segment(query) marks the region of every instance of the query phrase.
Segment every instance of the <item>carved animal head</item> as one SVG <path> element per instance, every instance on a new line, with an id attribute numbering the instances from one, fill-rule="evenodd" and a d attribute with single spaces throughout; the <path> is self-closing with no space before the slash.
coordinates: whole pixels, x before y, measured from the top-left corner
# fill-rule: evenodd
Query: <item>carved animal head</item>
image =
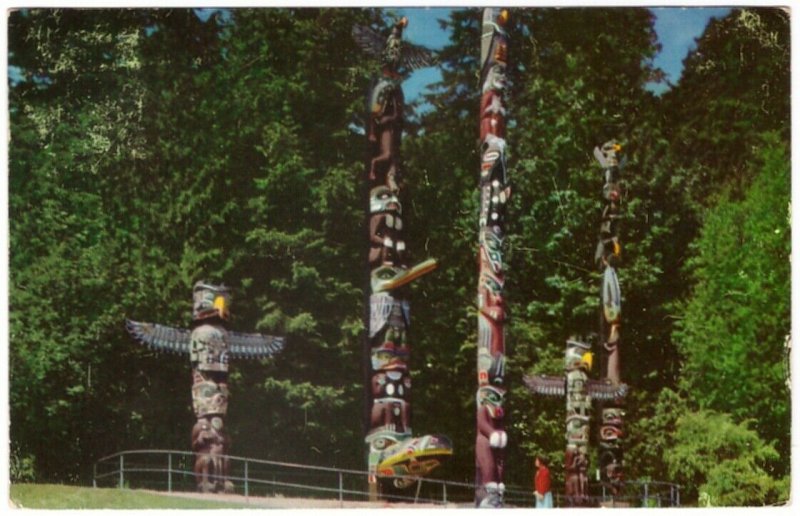
<path id="1" fill-rule="evenodd" d="M 194 285 L 193 292 L 193 321 L 198 321 L 215 318 L 223 320 L 228 320 L 230 316 L 229 309 L 231 299 L 229 289 L 223 285 L 213 285 L 199 281 Z"/>

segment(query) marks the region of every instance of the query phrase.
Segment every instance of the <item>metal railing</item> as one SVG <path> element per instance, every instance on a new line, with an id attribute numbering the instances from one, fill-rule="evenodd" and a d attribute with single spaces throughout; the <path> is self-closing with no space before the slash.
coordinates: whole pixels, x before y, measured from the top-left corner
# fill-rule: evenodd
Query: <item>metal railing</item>
<path id="1" fill-rule="evenodd" d="M 226 479 L 234 483 L 235 493 L 247 496 L 273 496 L 315 498 L 341 501 L 369 501 L 369 493 L 367 486 L 368 475 L 366 471 L 263 460 L 236 456 L 227 456 L 230 462 L 230 471 Z M 196 490 L 195 474 L 193 470 L 194 454 L 186 451 L 149 449 L 123 451 L 101 458 L 95 463 L 93 471 L 93 486 L 100 487 L 139 488 L 187 492 Z M 475 485 L 469 483 L 414 477 L 418 481 L 415 487 L 394 493 L 384 493 L 381 499 L 399 502 L 444 505 L 472 505 Z M 505 499 L 508 504 L 518 506 L 533 506 L 533 494 L 529 491 L 516 488 L 506 489 Z"/>
<path id="2" fill-rule="evenodd" d="M 231 464 L 227 479 L 234 483 L 235 493 L 249 497 L 299 497 L 338 502 L 342 507 L 345 501 L 369 501 L 369 492 L 367 488 L 368 471 L 308 465 L 235 456 L 226 456 Z M 196 492 L 196 475 L 194 471 L 194 453 L 185 451 L 151 449 L 123 451 L 101 458 L 93 465 L 93 487 L 110 487 L 148 489 L 171 492 Z M 475 484 L 415 476 L 416 486 L 404 491 L 382 493 L 382 500 L 418 504 L 428 504 L 467 507 L 473 507 Z M 639 507 L 672 507 L 680 505 L 680 486 L 663 482 L 629 481 L 622 495 L 611 496 L 599 485 L 592 485 L 591 506 L 605 505 Z M 507 507 L 533 507 L 535 502 L 532 490 L 509 485 L 505 490 L 504 502 Z M 557 492 L 554 485 L 555 506 L 566 506 L 566 499 Z"/>

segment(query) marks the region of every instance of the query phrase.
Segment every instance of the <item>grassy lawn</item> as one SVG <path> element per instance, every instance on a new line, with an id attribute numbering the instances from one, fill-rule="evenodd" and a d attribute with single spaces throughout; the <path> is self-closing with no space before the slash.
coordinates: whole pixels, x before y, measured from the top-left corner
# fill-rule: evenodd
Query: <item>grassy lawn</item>
<path id="1" fill-rule="evenodd" d="M 33 509 L 216 509 L 253 507 L 242 504 L 190 499 L 159 495 L 126 489 L 77 487 L 62 485 L 36 484 L 11 484 L 10 489 L 10 498 L 18 507 Z"/>

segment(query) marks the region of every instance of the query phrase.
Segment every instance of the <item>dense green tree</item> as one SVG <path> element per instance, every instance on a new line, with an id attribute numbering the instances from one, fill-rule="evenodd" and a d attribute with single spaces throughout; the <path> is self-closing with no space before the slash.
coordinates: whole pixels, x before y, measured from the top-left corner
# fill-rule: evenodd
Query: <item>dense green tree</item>
<path id="1" fill-rule="evenodd" d="M 631 422 L 630 429 L 629 456 L 636 458 L 631 462 L 636 478 L 662 479 L 667 478 L 681 486 L 681 500 L 684 505 L 711 504 L 718 506 L 765 505 L 785 502 L 789 495 L 789 477 L 780 477 L 771 472 L 772 466 L 778 459 L 779 452 L 753 429 L 754 420 L 748 419 L 736 423 L 730 415 L 713 410 L 698 408 L 696 401 L 665 388 L 659 395 L 657 401 L 641 411 L 640 418 Z"/>
<path id="2" fill-rule="evenodd" d="M 184 447 L 191 420 L 185 362 L 137 348 L 124 333 L 124 317 L 186 326 L 190 309 L 190 286 L 198 279 L 226 282 L 237 290 L 234 326 L 289 334 L 291 345 L 277 363 L 243 364 L 233 378 L 232 419 L 258 413 L 237 431 L 257 439 L 234 436 L 238 452 L 254 454 L 273 445 L 311 460 L 312 448 L 354 467 L 362 447 L 358 414 L 361 403 L 357 336 L 360 330 L 360 235 L 361 213 L 355 179 L 362 168 L 362 136 L 347 127 L 359 117 L 368 71 L 350 38 L 351 23 L 380 21 L 371 10 L 234 10 L 231 17 L 213 17 L 205 23 L 188 10 L 130 11 L 31 10 L 14 12 L 11 25 L 11 61 L 26 78 L 12 89 L 11 192 L 11 409 L 13 451 L 20 461 L 33 459 L 40 479 L 76 480 L 88 474 L 93 458 L 127 447 L 160 446 Z M 317 135 L 304 121 L 317 116 Z M 330 434 L 329 429 L 348 421 L 343 431 Z M 342 78 L 334 87 L 323 81 L 332 76 Z"/>
<path id="3" fill-rule="evenodd" d="M 137 288 L 124 276 L 132 270 L 127 256 L 139 243 L 136 233 L 135 204 L 128 204 L 120 193 L 126 192 L 147 152 L 142 132 L 144 86 L 140 76 L 141 26 L 147 22 L 135 11 L 31 11 L 15 11 L 10 18 L 10 62 L 19 68 L 25 80 L 10 90 L 11 131 L 9 188 L 10 242 L 10 403 L 12 451 L 22 461 L 33 461 L 42 478 L 50 480 L 75 480 L 88 471 L 86 461 L 97 451 L 110 449 L 123 428 L 137 434 L 141 427 L 136 400 L 129 392 L 139 390 L 148 379 L 140 372 L 115 381 L 119 371 L 130 371 L 131 351 L 119 346 L 119 327 L 126 300 Z M 159 378 L 154 378 L 154 390 L 163 385 Z"/>
<path id="4" fill-rule="evenodd" d="M 788 12 L 780 8 L 760 8 L 756 9 L 736 9 L 723 19 L 713 19 L 684 61 L 684 70 L 679 84 L 664 96 L 663 123 L 672 130 L 669 136 L 674 173 L 687 189 L 687 208 L 696 209 L 695 204 L 705 207 L 713 205 L 719 192 L 726 185 L 741 190 L 748 186 L 752 176 L 748 163 L 761 145 L 761 133 L 774 130 L 783 138 L 789 138 L 790 118 L 790 37 Z"/>
<path id="5" fill-rule="evenodd" d="M 790 227 L 789 212 L 790 190 L 790 166 L 784 146 L 774 136 L 764 140 L 760 163 L 753 163 L 753 182 L 738 202 L 724 195 L 706 217 L 701 233 L 695 242 L 696 256 L 689 262 L 695 287 L 682 312 L 683 317 L 678 323 L 675 337 L 684 358 L 681 383 L 700 406 L 727 413 L 739 421 L 754 419 L 753 428 L 785 457 L 790 454 L 790 400 L 788 386 L 788 356 L 785 344 L 790 332 Z M 788 465 L 784 458 L 779 469 L 783 473 Z"/>
<path id="6" fill-rule="evenodd" d="M 671 479 L 685 486 L 684 494 L 691 500 L 694 496 L 706 496 L 712 505 L 762 505 L 788 500 L 788 492 L 780 492 L 775 480 L 765 471 L 765 464 L 778 458 L 776 450 L 761 440 L 756 432 L 749 428 L 747 423 L 734 423 L 728 415 L 709 411 L 685 412 L 677 418 L 673 444 L 664 455 Z"/>

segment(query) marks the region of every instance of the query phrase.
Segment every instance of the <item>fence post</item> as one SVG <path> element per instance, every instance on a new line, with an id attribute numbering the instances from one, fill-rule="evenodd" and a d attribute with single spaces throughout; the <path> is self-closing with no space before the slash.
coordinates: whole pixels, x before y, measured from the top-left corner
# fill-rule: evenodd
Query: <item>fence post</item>
<path id="1" fill-rule="evenodd" d="M 168 453 L 168 492 L 172 493 L 172 458 L 171 453 Z"/>
<path id="2" fill-rule="evenodd" d="M 680 485 L 676 485 L 676 507 L 680 507 Z"/>
<path id="3" fill-rule="evenodd" d="M 244 494 L 247 498 L 249 495 L 249 485 L 248 480 L 249 482 L 248 469 L 248 462 L 246 459 L 244 462 Z"/>
<path id="4" fill-rule="evenodd" d="M 97 486 L 96 480 L 97 470 L 97 465 L 96 461 L 93 465 L 93 488 L 96 488 Z"/>
<path id="5" fill-rule="evenodd" d="M 343 483 L 342 472 L 340 471 L 338 472 L 339 490 L 339 495 L 340 507 L 343 507 Z"/>
<path id="6" fill-rule="evenodd" d="M 120 454 L 119 461 L 119 476 L 118 489 L 122 489 L 124 485 L 124 455 Z"/>
<path id="7" fill-rule="evenodd" d="M 648 499 L 649 497 L 648 492 L 648 488 L 649 486 L 647 481 L 645 481 L 644 484 L 644 492 L 643 503 L 643 507 L 646 508 L 648 507 Z"/>
<path id="8" fill-rule="evenodd" d="M 447 490 L 446 483 L 443 482 L 442 484 L 443 492 L 443 504 L 447 505 Z"/>

